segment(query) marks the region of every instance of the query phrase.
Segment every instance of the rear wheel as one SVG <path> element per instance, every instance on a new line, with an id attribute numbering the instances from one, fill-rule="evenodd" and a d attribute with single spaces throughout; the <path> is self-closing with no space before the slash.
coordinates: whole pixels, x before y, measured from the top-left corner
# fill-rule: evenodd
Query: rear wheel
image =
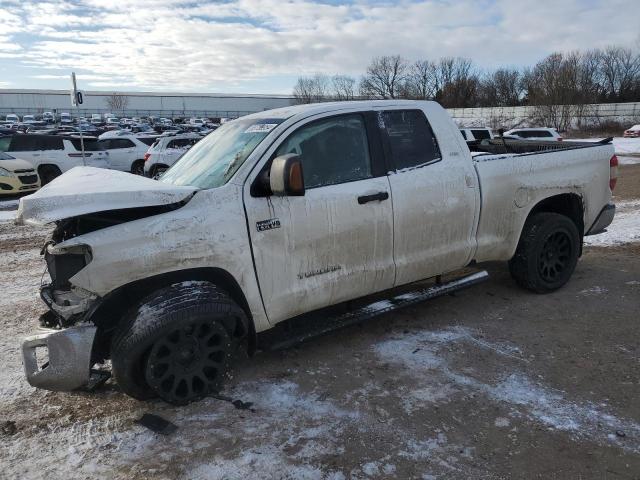
<path id="1" fill-rule="evenodd" d="M 202 398 L 221 389 L 233 358 L 246 347 L 248 326 L 246 314 L 225 292 L 209 282 L 183 282 L 160 290 L 146 298 L 137 306 L 128 312 L 112 341 L 111 353 L 114 376 L 123 391 L 134 398 L 145 399 L 157 396 L 172 404 L 185 404 Z"/>
<path id="2" fill-rule="evenodd" d="M 509 262 L 510 273 L 517 283 L 524 288 L 540 293 L 546 293 L 556 290 L 566 284 L 570 278 L 576 266 L 579 254 L 580 244 L 580 235 L 574 222 L 564 215 L 544 212 L 536 214 L 526 221 L 515 255 Z"/>
<path id="3" fill-rule="evenodd" d="M 40 177 L 41 183 L 43 186 L 51 182 L 52 180 L 61 175 L 61 171 L 57 166 L 53 165 L 41 165 L 38 169 L 38 173 Z"/>

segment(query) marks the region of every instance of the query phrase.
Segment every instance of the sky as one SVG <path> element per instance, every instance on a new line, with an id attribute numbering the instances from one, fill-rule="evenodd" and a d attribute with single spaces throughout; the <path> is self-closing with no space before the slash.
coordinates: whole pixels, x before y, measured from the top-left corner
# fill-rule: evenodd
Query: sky
<path id="1" fill-rule="evenodd" d="M 231 0 L 227 1 L 187 0 L 0 0 L 0 88 L 68 89 L 70 71 L 77 73 L 79 88 L 93 90 L 290 94 L 298 76 L 318 73 L 360 76 L 373 56 L 399 54 L 411 60 L 456 56 L 470 57 L 481 68 L 530 65 L 552 52 L 601 47 L 611 44 L 640 47 L 640 31 L 637 0 L 523 0 L 331 1 Z"/>

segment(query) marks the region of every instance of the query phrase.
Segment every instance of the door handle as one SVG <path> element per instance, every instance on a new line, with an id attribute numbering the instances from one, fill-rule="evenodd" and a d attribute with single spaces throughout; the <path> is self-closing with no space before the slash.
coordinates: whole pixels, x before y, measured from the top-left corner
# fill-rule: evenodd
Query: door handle
<path id="1" fill-rule="evenodd" d="M 359 204 L 365 204 L 372 201 L 380 201 L 387 200 L 389 197 L 389 193 L 385 191 L 384 191 L 369 195 L 359 196 L 357 199 Z"/>

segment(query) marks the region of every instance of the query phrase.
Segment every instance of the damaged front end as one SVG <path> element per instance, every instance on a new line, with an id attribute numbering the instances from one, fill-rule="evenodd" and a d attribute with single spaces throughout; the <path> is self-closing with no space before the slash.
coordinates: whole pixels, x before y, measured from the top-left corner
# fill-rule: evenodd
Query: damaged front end
<path id="1" fill-rule="evenodd" d="M 54 239 L 46 243 L 42 250 L 52 282 L 41 285 L 40 296 L 50 310 L 40 317 L 40 331 L 36 334 L 25 338 L 22 347 L 23 362 L 27 379 L 32 386 L 55 391 L 69 391 L 88 385 L 91 374 L 93 344 L 97 329 L 87 318 L 87 314 L 99 299 L 97 295 L 71 284 L 70 279 L 92 261 L 92 255 L 90 247 L 86 245 L 74 245 L 67 248 L 57 247 Z M 59 227 L 54 232 L 53 238 L 59 235 Z"/>
<path id="2" fill-rule="evenodd" d="M 36 387 L 52 390 L 71 390 L 84 386 L 92 378 L 91 369 L 94 363 L 101 363 L 105 358 L 105 350 L 100 340 L 105 329 L 94 323 L 95 312 L 105 302 L 102 297 L 86 289 L 91 287 L 80 280 L 83 270 L 93 261 L 95 244 L 91 245 L 88 234 L 147 217 L 164 214 L 180 208 L 190 201 L 198 189 L 193 187 L 172 185 L 123 172 L 89 167 L 76 167 L 61 175 L 34 194 L 21 198 L 16 221 L 22 224 L 46 225 L 55 222 L 56 226 L 50 239 L 42 249 L 51 281 L 41 286 L 40 296 L 49 309 L 40 319 L 40 331 L 24 340 L 22 349 L 25 371 L 29 383 Z"/>

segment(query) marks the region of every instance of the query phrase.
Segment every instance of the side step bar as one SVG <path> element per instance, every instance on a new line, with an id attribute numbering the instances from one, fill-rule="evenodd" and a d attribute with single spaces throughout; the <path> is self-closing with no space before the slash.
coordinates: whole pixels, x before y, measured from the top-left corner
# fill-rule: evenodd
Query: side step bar
<path id="1" fill-rule="evenodd" d="M 280 338 L 265 342 L 261 347 L 264 350 L 278 350 L 285 349 L 297 344 L 333 331 L 362 322 L 374 317 L 405 307 L 417 304 L 426 300 L 452 293 L 485 281 L 490 277 L 486 271 L 481 271 L 443 283 L 439 283 L 425 288 L 407 292 L 387 299 L 379 300 L 329 318 L 326 313 L 305 315 L 304 318 L 298 318 L 300 325 L 283 332 Z"/>

